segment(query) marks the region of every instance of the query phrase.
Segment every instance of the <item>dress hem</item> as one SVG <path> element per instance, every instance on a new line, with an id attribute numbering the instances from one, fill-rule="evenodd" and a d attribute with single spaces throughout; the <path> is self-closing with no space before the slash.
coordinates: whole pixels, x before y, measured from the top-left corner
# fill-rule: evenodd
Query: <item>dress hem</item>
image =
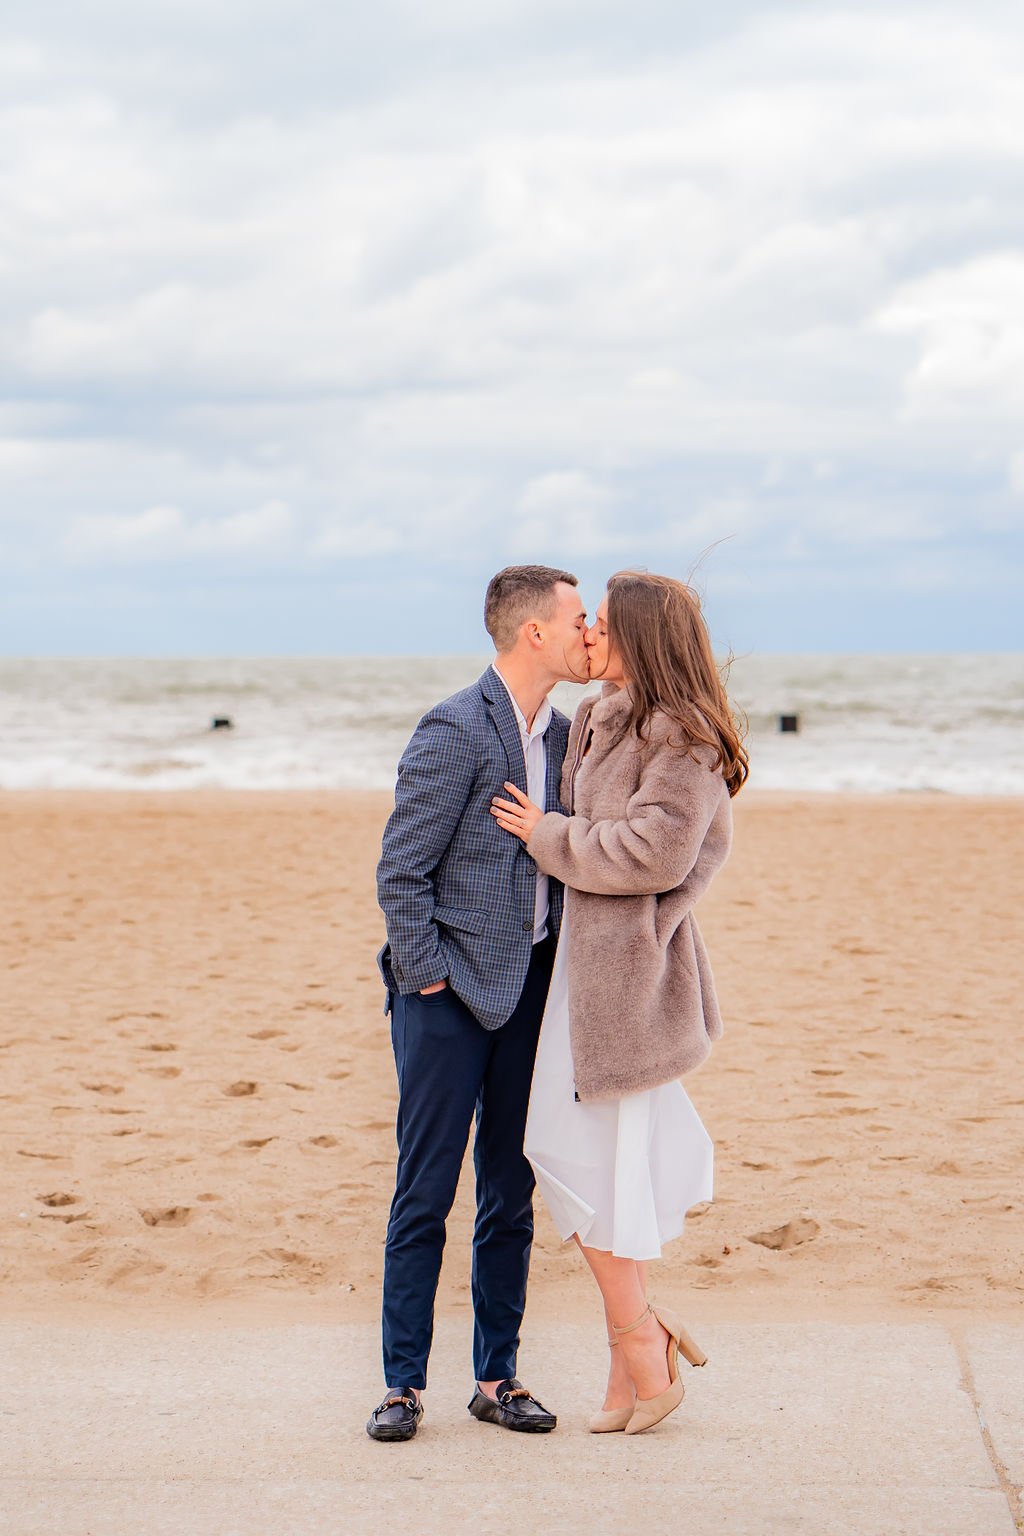
<path id="1" fill-rule="evenodd" d="M 588 1234 L 598 1219 L 598 1214 L 568 1190 L 566 1186 L 546 1171 L 527 1154 L 535 1173 L 536 1182 L 563 1245 L 578 1238 L 580 1244 L 611 1255 L 640 1262 L 649 1262 L 662 1258 L 664 1246 L 685 1234 L 686 1213 L 666 1225 L 664 1230 L 659 1230 L 657 1250 L 640 1253 L 625 1252 L 612 1241 L 612 1247 L 587 1241 Z M 554 1213 L 556 1205 L 576 1205 L 585 1219 L 576 1222 L 567 1234 L 563 1229 L 567 1222 L 557 1220 Z"/>

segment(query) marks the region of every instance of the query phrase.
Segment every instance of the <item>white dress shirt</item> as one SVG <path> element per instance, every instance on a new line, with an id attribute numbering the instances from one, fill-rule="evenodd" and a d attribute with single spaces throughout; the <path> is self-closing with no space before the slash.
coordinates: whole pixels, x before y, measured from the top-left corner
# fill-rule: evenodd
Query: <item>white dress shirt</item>
<path id="1" fill-rule="evenodd" d="M 526 719 L 512 692 L 497 666 L 492 663 L 492 668 L 503 684 L 514 708 L 519 728 L 526 770 L 527 792 L 529 799 L 543 811 L 545 810 L 546 783 L 546 758 L 543 736 L 551 721 L 552 706 L 546 697 L 537 711 L 531 728 L 527 727 Z M 535 944 L 546 937 L 549 909 L 549 877 L 537 870 L 533 938 Z"/>

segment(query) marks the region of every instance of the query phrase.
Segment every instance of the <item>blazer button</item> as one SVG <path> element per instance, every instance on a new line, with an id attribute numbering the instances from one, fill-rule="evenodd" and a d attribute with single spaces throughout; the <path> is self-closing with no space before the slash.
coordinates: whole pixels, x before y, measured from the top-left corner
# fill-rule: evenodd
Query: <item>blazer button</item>
<path id="1" fill-rule="evenodd" d="M 534 922 L 530 919 L 524 919 L 522 925 L 524 932 L 532 932 L 534 927 Z"/>

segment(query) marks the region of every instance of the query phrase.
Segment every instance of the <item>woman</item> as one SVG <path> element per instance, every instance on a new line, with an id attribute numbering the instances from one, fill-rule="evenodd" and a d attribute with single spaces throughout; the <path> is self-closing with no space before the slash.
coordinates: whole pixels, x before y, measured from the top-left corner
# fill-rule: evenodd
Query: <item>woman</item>
<path id="1" fill-rule="evenodd" d="M 563 772 L 562 799 L 569 816 L 542 812 L 512 785 L 491 806 L 498 824 L 523 841 L 539 869 L 566 884 L 566 907 L 537 1055 L 525 1147 L 560 1235 L 577 1241 L 602 1293 L 612 1357 L 604 1408 L 589 1422 L 592 1432 L 641 1432 L 668 1416 L 684 1398 L 677 1354 L 700 1366 L 706 1358 L 672 1314 L 646 1300 L 646 1262 L 683 1229 L 686 1209 L 711 1195 L 712 1145 L 678 1078 L 704 1060 L 722 1029 L 710 968 L 692 909 L 727 856 L 731 839 L 731 800 L 747 777 L 747 757 L 730 711 L 696 595 L 678 580 L 628 571 L 614 576 L 586 639 L 591 677 L 604 679 L 603 694 L 584 700 L 573 723 Z"/>

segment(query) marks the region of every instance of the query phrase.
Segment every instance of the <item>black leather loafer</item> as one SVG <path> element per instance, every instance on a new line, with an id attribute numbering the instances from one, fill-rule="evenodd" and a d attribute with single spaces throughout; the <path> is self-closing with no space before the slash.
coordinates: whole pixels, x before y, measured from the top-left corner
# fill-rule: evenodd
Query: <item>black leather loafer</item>
<path id="1" fill-rule="evenodd" d="M 422 1405 L 417 1399 L 413 1390 L 409 1388 L 397 1388 L 388 1392 L 382 1402 L 373 1412 L 366 1425 L 366 1432 L 373 1439 L 385 1442 L 407 1441 L 415 1436 L 424 1412 Z"/>
<path id="2" fill-rule="evenodd" d="M 481 1422 L 494 1423 L 511 1430 L 530 1433 L 544 1433 L 553 1430 L 557 1424 L 557 1417 L 545 1409 L 515 1377 L 499 1383 L 496 1401 L 477 1389 L 468 1405 L 468 1411 Z"/>

